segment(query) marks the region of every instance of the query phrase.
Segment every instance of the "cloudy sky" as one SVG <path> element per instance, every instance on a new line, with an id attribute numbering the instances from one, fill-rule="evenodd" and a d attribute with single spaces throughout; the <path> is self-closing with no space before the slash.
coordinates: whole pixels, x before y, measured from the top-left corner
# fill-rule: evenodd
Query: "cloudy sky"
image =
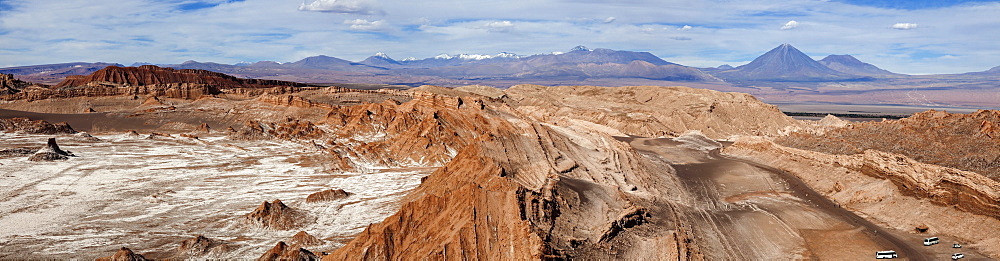
<path id="1" fill-rule="evenodd" d="M 740 65 L 781 44 L 789 43 L 818 60 L 828 54 L 851 54 L 865 61 L 895 72 L 917 74 L 983 71 L 1000 64 L 1000 1 L 954 0 L 922 0 L 904 1 L 882 0 L 793 0 L 789 1 L 751 0 L 509 0 L 505 1 L 481 0 L 125 0 L 103 1 L 0 0 L 0 67 L 80 61 L 130 63 L 136 62 L 179 63 L 188 60 L 225 63 L 267 60 L 287 62 L 322 54 L 357 61 L 381 51 L 396 59 L 431 57 L 440 54 L 493 54 L 505 51 L 525 55 L 566 51 L 574 46 L 650 52 L 668 61 L 691 66 L 712 67 L 723 64 Z"/>

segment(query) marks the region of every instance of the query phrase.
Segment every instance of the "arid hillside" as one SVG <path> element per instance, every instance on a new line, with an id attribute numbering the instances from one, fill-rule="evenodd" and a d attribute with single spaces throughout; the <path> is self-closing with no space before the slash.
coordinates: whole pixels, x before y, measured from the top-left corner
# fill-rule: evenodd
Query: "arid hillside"
<path id="1" fill-rule="evenodd" d="M 877 122 L 855 123 L 846 128 L 840 128 L 827 131 L 823 134 L 797 133 L 775 140 L 779 144 L 790 147 L 840 155 L 862 154 L 867 150 L 876 150 L 904 155 L 920 162 L 950 167 L 963 170 L 976 172 L 995 180 L 1000 180 L 1000 111 L 990 110 L 983 110 L 970 114 L 955 114 L 933 110 L 916 114 L 906 119 Z"/>

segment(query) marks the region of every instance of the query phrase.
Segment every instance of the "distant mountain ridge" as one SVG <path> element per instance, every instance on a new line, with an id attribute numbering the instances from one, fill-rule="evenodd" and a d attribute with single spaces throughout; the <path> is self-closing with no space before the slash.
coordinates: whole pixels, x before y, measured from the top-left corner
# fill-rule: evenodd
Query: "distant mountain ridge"
<path id="1" fill-rule="evenodd" d="M 845 73 L 864 76 L 880 76 L 897 75 L 897 74 L 868 63 L 863 62 L 850 55 L 830 55 L 818 61 L 820 63 L 831 69 Z"/>
<path id="2" fill-rule="evenodd" d="M 789 44 L 783 44 L 758 57 L 750 63 L 732 69 L 715 72 L 715 75 L 728 81 L 766 81 L 789 82 L 812 82 L 857 80 L 864 79 L 863 76 L 846 73 L 832 69 L 813 59 Z"/>
<path id="3" fill-rule="evenodd" d="M 212 71 L 243 77 L 317 83 L 353 83 L 402 85 L 417 86 L 427 84 L 449 85 L 524 82 L 571 84 L 599 80 L 606 83 L 614 83 L 618 79 L 632 79 L 633 83 L 647 80 L 693 82 L 717 84 L 723 81 L 737 85 L 750 84 L 754 82 L 771 82 L 785 84 L 815 82 L 868 81 L 909 76 L 891 72 L 861 61 L 850 55 L 830 55 L 817 62 L 789 44 L 783 44 L 758 57 L 749 63 L 738 67 L 724 65 L 713 68 L 694 68 L 667 61 L 647 52 L 636 52 L 577 46 L 567 51 L 524 56 L 506 52 L 491 55 L 475 54 L 441 55 L 423 59 L 410 58 L 397 60 L 381 52 L 356 62 L 325 55 L 307 57 L 298 61 L 281 63 L 272 61 L 242 62 L 233 65 L 208 62 L 188 61 L 178 64 L 160 66 L 178 69 L 195 69 Z M 67 76 L 88 74 L 110 65 L 121 66 L 120 64 L 98 63 L 66 63 L 60 64 L 0 68 L 0 73 L 9 73 L 22 80 L 47 84 L 56 84 Z M 999 67 L 983 72 L 968 73 L 964 75 L 981 77 L 1000 73 Z"/>

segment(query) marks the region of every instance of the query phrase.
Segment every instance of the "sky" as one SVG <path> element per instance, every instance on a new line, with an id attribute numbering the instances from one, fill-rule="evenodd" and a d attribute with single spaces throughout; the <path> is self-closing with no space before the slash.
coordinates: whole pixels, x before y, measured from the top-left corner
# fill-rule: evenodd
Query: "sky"
<path id="1" fill-rule="evenodd" d="M 760 0 L 481 0 L 477 1 L 447 0 L 96 0 L 88 1 L 0 0 L 0 67 L 70 62 L 98 62 L 174 64 L 189 60 L 224 63 L 265 61 L 292 62 L 309 56 L 326 55 L 357 61 L 381 51 L 398 60 L 410 57 L 421 59 L 443 54 L 493 54 L 504 52 L 527 55 L 567 51 L 575 46 L 649 52 L 671 62 L 698 67 L 714 67 L 724 64 L 740 66 L 780 44 L 789 43 L 817 60 L 830 54 L 848 54 L 893 72 L 913 74 L 958 73 L 987 70 L 1000 64 L 1000 1 L 957 0 L 953 1 L 929 0 L 798 0 L 782 1 Z"/>

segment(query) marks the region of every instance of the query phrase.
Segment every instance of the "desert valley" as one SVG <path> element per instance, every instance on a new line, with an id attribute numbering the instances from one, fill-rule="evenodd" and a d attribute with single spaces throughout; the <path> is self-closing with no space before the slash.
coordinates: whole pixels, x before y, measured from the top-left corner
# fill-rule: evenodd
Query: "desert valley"
<path id="1" fill-rule="evenodd" d="M 165 0 L 67 1 L 0 0 L 0 260 L 258 260 L 262 261 L 433 260 L 1000 260 L 1000 47 L 1000 0 L 798 0 L 600 1 L 578 0 L 499 1 L 305 0 Z"/>
<path id="2" fill-rule="evenodd" d="M 843 114 L 870 118 L 898 114 L 897 119 L 851 122 L 830 115 L 818 120 L 799 120 L 749 94 L 676 86 L 551 86 L 519 84 L 503 89 L 474 84 L 454 87 L 363 84 L 310 84 L 279 80 L 293 75 L 248 79 L 202 69 L 179 69 L 149 65 L 126 67 L 112 65 L 95 70 L 67 71 L 58 84 L 45 85 L 19 80 L 56 77 L 58 70 L 4 76 L 1 99 L 0 200 L 0 259 L 106 258 L 112 260 L 163 259 L 360 260 L 433 259 L 595 259 L 654 260 L 871 259 L 877 251 L 892 250 L 910 261 L 949 258 L 956 242 L 969 259 L 1000 258 L 1000 227 L 1000 111 L 980 110 L 962 114 L 941 111 L 876 113 L 849 111 Z M 651 66 L 689 80 L 686 85 L 705 86 L 704 80 L 725 77 L 798 77 L 794 72 L 762 76 L 753 69 L 787 66 L 765 56 L 752 63 L 729 70 L 708 72 L 670 64 Z M 816 86 L 856 82 L 912 81 L 913 77 L 894 75 L 871 79 L 832 79 L 779 83 Z M 783 45 L 770 52 L 785 61 L 798 56 L 792 46 Z M 239 75 L 287 69 L 246 66 L 219 70 L 248 70 Z M 641 55 L 623 64 L 601 63 L 601 68 L 644 65 Z M 576 50 L 577 54 L 594 59 L 608 50 Z M 724 88 L 751 88 L 761 80 L 727 84 Z M 848 77 L 822 65 L 831 75 L 808 73 L 808 77 Z M 922 246 L 924 237 L 937 237 L 947 244 Z M 953 106 L 974 107 L 977 101 L 954 100 Z M 953 79 L 990 83 L 994 77 Z M 617 76 L 625 82 L 652 80 Z M 891 88 L 876 89 L 870 93 L 892 93 Z M 816 97 L 835 97 L 817 90 Z M 514 81 L 497 77 L 486 82 Z"/>

